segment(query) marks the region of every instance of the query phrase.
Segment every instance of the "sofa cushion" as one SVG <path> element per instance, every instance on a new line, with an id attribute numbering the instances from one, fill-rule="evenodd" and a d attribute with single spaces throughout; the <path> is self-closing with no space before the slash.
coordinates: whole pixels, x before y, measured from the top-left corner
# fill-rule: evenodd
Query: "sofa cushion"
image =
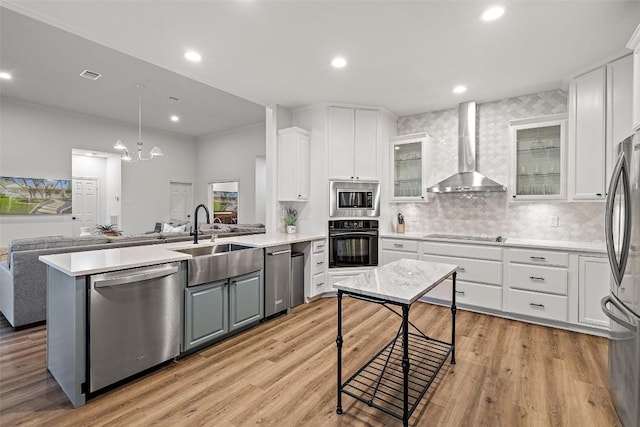
<path id="1" fill-rule="evenodd" d="M 105 236 L 89 236 L 83 237 L 61 236 L 48 236 L 44 237 L 16 239 L 11 241 L 7 258 L 8 264 L 9 266 L 12 261 L 12 253 L 29 250 L 61 248 L 79 246 L 83 246 L 108 243 L 109 239 Z"/>
<path id="2" fill-rule="evenodd" d="M 121 236 L 113 236 L 109 238 L 109 243 L 116 243 L 131 242 L 144 241 L 156 239 L 161 239 L 160 233 L 144 233 L 140 234 Z M 160 241 L 157 243 L 161 243 Z"/>

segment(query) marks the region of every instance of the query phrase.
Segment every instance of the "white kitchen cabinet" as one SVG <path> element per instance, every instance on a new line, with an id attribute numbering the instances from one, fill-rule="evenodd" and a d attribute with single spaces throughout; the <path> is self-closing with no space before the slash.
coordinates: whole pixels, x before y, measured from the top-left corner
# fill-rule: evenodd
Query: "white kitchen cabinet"
<path id="1" fill-rule="evenodd" d="M 343 180 L 379 180 L 378 163 L 378 111 L 341 107 L 329 107 L 329 178 Z"/>
<path id="2" fill-rule="evenodd" d="M 569 96 L 569 180 L 569 200 L 604 200 L 606 195 L 606 185 L 615 161 L 615 145 L 631 133 L 632 101 L 631 97 L 632 89 L 632 61 L 629 56 L 625 56 L 579 76 L 570 81 Z"/>
<path id="3" fill-rule="evenodd" d="M 606 67 L 602 67 L 577 77 L 570 82 L 570 141 L 569 145 L 570 161 L 570 174 L 569 185 L 570 197 L 575 200 L 593 200 L 604 199 L 605 194 L 606 152 Z"/>
<path id="4" fill-rule="evenodd" d="M 296 127 L 278 130 L 278 159 L 277 163 L 278 177 L 278 201 L 307 201 L 309 197 L 309 184 L 310 180 L 309 169 L 309 153 L 310 133 L 303 129 Z"/>
<path id="5" fill-rule="evenodd" d="M 568 322 L 569 304 L 568 290 L 569 274 L 569 253 L 561 251 L 550 251 L 525 248 L 521 249 L 509 249 L 505 251 L 506 293 L 505 311 L 521 315 L 557 321 Z"/>
<path id="6" fill-rule="evenodd" d="M 311 248 L 310 260 L 311 264 L 310 266 L 311 274 L 311 284 L 308 295 L 311 298 L 318 296 L 328 291 L 327 285 L 326 262 L 327 259 L 326 244 L 325 240 L 312 241 Z"/>
<path id="7" fill-rule="evenodd" d="M 511 177 L 509 189 L 510 200 L 566 199 L 566 136 L 566 115 L 555 115 L 540 118 L 517 120 L 511 121 L 510 126 L 512 153 L 511 158 Z"/>
<path id="8" fill-rule="evenodd" d="M 411 259 L 418 260 L 418 241 L 414 240 L 383 238 L 381 242 L 382 249 L 381 266 L 400 259 Z"/>
<path id="9" fill-rule="evenodd" d="M 397 201 L 401 202 L 410 201 L 428 201 L 426 189 L 428 182 L 428 166 L 427 143 L 428 137 L 425 133 L 399 136 L 390 139 L 390 181 L 392 186 L 390 189 L 391 201 Z"/>
<path id="10" fill-rule="evenodd" d="M 640 130 L 640 24 L 633 34 L 626 47 L 633 51 L 633 71 L 632 100 L 632 125 L 634 130 Z"/>
<path id="11" fill-rule="evenodd" d="M 607 329 L 610 327 L 609 320 L 603 312 L 600 303 L 602 299 L 609 294 L 611 276 L 608 259 L 601 257 L 579 256 L 578 288 L 578 298 L 579 302 L 578 313 L 578 322 L 586 325 L 599 327 Z"/>
<path id="12" fill-rule="evenodd" d="M 456 301 L 463 307 L 468 306 L 488 309 L 498 311 L 502 310 L 502 250 L 501 246 L 451 243 L 446 242 L 426 241 L 421 244 L 420 260 L 458 265 L 456 280 Z M 452 280 L 448 279 L 425 295 L 425 300 L 439 303 L 450 303 L 452 299 Z"/>

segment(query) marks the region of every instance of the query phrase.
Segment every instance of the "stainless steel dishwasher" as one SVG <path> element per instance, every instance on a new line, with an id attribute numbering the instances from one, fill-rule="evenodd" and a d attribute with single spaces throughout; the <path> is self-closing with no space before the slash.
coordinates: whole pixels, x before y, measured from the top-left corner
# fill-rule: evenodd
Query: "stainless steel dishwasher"
<path id="1" fill-rule="evenodd" d="M 278 246 L 270 247 L 265 250 L 265 317 L 290 309 L 290 285 L 291 263 L 291 250 L 290 245 L 282 245 Z"/>
<path id="2" fill-rule="evenodd" d="M 181 284 L 181 275 L 185 274 L 179 262 L 112 272 L 90 276 L 88 327 L 88 344 L 89 392 L 93 392 L 175 357 L 179 354 L 180 348 Z"/>

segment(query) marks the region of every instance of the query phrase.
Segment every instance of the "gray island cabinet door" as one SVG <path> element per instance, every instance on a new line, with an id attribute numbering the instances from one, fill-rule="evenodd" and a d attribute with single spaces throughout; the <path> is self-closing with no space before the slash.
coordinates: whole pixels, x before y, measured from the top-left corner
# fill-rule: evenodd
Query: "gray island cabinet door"
<path id="1" fill-rule="evenodd" d="M 230 332 L 253 323 L 257 322 L 264 317 L 263 309 L 264 303 L 263 288 L 263 278 L 262 271 L 259 271 L 230 279 L 229 291 L 230 319 Z"/>
<path id="2" fill-rule="evenodd" d="M 228 288 L 227 281 L 224 280 L 185 289 L 185 350 L 189 350 L 195 347 L 214 340 L 227 334 L 228 330 Z"/>

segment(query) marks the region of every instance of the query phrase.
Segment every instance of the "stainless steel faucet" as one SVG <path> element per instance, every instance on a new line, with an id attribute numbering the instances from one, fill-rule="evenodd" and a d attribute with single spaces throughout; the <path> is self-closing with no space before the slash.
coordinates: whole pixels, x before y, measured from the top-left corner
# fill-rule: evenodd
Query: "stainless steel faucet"
<path id="1" fill-rule="evenodd" d="M 195 208 L 194 217 L 194 223 L 195 221 L 194 228 L 192 234 L 194 238 L 193 244 L 197 244 L 198 242 L 198 212 L 200 207 L 204 208 L 206 215 L 206 220 L 207 224 L 210 224 L 210 214 L 208 209 L 204 204 L 200 204 Z"/>

